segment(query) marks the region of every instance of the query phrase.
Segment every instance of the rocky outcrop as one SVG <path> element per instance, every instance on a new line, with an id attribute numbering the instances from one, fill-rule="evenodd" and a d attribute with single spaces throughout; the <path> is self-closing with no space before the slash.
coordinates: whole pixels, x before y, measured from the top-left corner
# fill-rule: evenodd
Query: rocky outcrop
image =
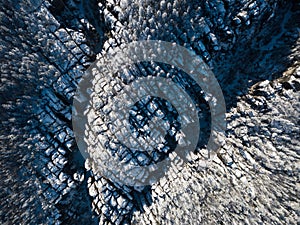
<path id="1" fill-rule="evenodd" d="M 236 1 L 137 1 L 9 1 L 1 3 L 0 25 L 1 39 L 0 46 L 1 64 L 0 113 L 2 122 L 0 135 L 1 151 L 1 204 L 0 211 L 2 224 L 30 223 L 37 224 L 98 224 L 196 224 L 235 223 L 258 224 L 264 223 L 297 224 L 299 215 L 299 78 L 299 29 L 296 22 L 299 17 L 299 4 L 282 1 Z M 75 143 L 71 122 L 72 99 L 78 83 L 84 72 L 93 61 L 111 48 L 131 41 L 158 39 L 177 43 L 193 50 L 211 66 L 222 88 L 227 106 L 227 136 L 226 143 L 211 166 L 205 169 L 199 167 L 200 153 L 195 154 L 194 159 L 180 171 L 172 170 L 158 182 L 141 190 L 116 184 L 98 174 L 86 164 Z"/>

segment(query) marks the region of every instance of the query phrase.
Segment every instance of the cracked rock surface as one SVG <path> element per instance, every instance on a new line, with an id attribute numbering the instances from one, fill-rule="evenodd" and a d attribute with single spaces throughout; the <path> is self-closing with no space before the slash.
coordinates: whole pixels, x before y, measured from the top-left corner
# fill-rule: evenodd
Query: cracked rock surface
<path id="1" fill-rule="evenodd" d="M 0 103 L 1 130 L 0 135 L 0 175 L 0 218 L 1 224 L 226 224 L 298 224 L 300 215 L 299 197 L 300 109 L 299 23 L 300 13 L 299 3 L 290 1 L 268 0 L 158 1 L 111 0 L 107 1 L 63 0 L 44 1 L 40 0 L 16 1 L 0 2 L 0 58 L 1 62 Z M 225 142 L 218 154 L 207 168 L 200 166 L 201 152 L 195 152 L 189 163 L 179 168 L 175 162 L 166 176 L 154 184 L 140 189 L 115 183 L 99 174 L 88 161 L 83 158 L 76 145 L 72 128 L 72 101 L 78 84 L 85 71 L 93 62 L 114 47 L 136 40 L 158 40 L 174 42 L 191 49 L 211 67 L 222 88 L 226 102 L 227 111 L 226 116 L 227 126 Z M 145 63 L 132 67 L 127 75 L 134 75 L 136 71 L 158 71 L 168 73 L 166 66 Z"/>

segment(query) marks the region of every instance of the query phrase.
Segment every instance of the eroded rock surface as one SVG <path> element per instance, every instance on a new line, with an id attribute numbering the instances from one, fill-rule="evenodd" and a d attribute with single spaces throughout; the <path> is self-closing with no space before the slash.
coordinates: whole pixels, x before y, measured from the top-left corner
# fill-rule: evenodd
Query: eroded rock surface
<path id="1" fill-rule="evenodd" d="M 300 88 L 299 47 L 299 3 L 284 1 L 241 1 L 133 1 L 56 1 L 9 1 L 1 3 L 0 17 L 1 35 L 0 49 L 1 65 L 0 101 L 1 129 L 0 141 L 1 145 L 1 195 L 0 212 L 2 224 L 152 224 L 213 224 L 220 223 L 263 224 L 297 224 L 299 219 L 299 126 L 299 92 Z M 227 136 L 225 144 L 211 166 L 204 170 L 198 163 L 199 153 L 195 154 L 193 160 L 178 172 L 175 165 L 168 175 L 157 183 L 140 190 L 116 184 L 96 173 L 84 160 L 75 143 L 71 122 L 71 110 L 73 97 L 80 78 L 91 63 L 111 48 L 132 41 L 149 39 L 171 41 L 192 49 L 211 66 L 222 88 L 227 106 Z"/>

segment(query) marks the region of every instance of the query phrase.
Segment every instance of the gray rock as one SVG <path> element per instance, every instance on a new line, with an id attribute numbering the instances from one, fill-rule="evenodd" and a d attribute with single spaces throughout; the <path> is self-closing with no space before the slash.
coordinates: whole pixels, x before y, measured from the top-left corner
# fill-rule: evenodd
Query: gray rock
<path id="1" fill-rule="evenodd" d="M 0 219 L 2 224 L 98 224 L 150 224 L 215 224 L 219 223 L 254 224 L 297 224 L 299 216 L 299 93 L 299 30 L 294 22 L 299 16 L 299 4 L 276 0 L 242 1 L 162 1 L 158 3 L 154 1 L 66 1 L 54 0 L 36 4 L 29 13 L 26 7 L 11 1 L 2 2 L 0 15 L 1 39 L 0 43 L 1 61 L 0 104 L 1 125 L 0 142 L 1 187 Z M 71 128 L 71 111 L 72 99 L 78 83 L 85 70 L 101 52 L 130 41 L 147 39 L 158 39 L 175 42 L 191 48 L 211 66 L 221 85 L 227 104 L 228 137 L 224 148 L 207 169 L 197 163 L 197 157 L 201 158 L 201 152 L 180 170 L 174 166 L 165 177 L 150 187 L 138 189 L 114 183 L 97 173 L 89 163 L 84 161 L 76 146 Z M 139 65 L 139 69 L 149 73 L 156 68 L 150 65 Z M 127 73 L 133 77 L 135 68 Z M 103 93 L 104 100 L 111 93 Z M 166 71 L 161 65 L 158 71 Z M 132 157 L 124 152 L 124 157 Z M 105 100 L 101 106 L 106 106 Z"/>

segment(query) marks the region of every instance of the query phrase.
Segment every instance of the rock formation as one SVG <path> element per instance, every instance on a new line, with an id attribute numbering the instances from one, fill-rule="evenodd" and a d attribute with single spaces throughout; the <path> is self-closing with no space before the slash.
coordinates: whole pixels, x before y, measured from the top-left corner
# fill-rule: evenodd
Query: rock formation
<path id="1" fill-rule="evenodd" d="M 298 224 L 300 214 L 299 201 L 300 107 L 299 26 L 300 10 L 297 1 L 269 0 L 231 0 L 177 1 L 93 0 L 8 0 L 0 3 L 0 56 L 1 62 L 0 107 L 1 126 L 0 139 L 1 157 L 0 208 L 1 224 L 242 224 Z M 116 46 L 139 40 L 162 40 L 176 43 L 191 49 L 211 67 L 223 91 L 227 108 L 226 118 L 227 126 L 225 143 L 212 164 L 204 170 L 199 164 L 200 152 L 195 152 L 194 158 L 179 171 L 174 167 L 165 177 L 153 185 L 140 189 L 117 184 L 99 174 L 84 160 L 77 147 L 74 137 L 71 120 L 73 98 L 78 84 L 86 69 L 98 58 Z M 144 64 L 140 69 L 149 69 L 152 65 Z M 167 73 L 166 68 L 160 65 L 159 70 Z"/>

